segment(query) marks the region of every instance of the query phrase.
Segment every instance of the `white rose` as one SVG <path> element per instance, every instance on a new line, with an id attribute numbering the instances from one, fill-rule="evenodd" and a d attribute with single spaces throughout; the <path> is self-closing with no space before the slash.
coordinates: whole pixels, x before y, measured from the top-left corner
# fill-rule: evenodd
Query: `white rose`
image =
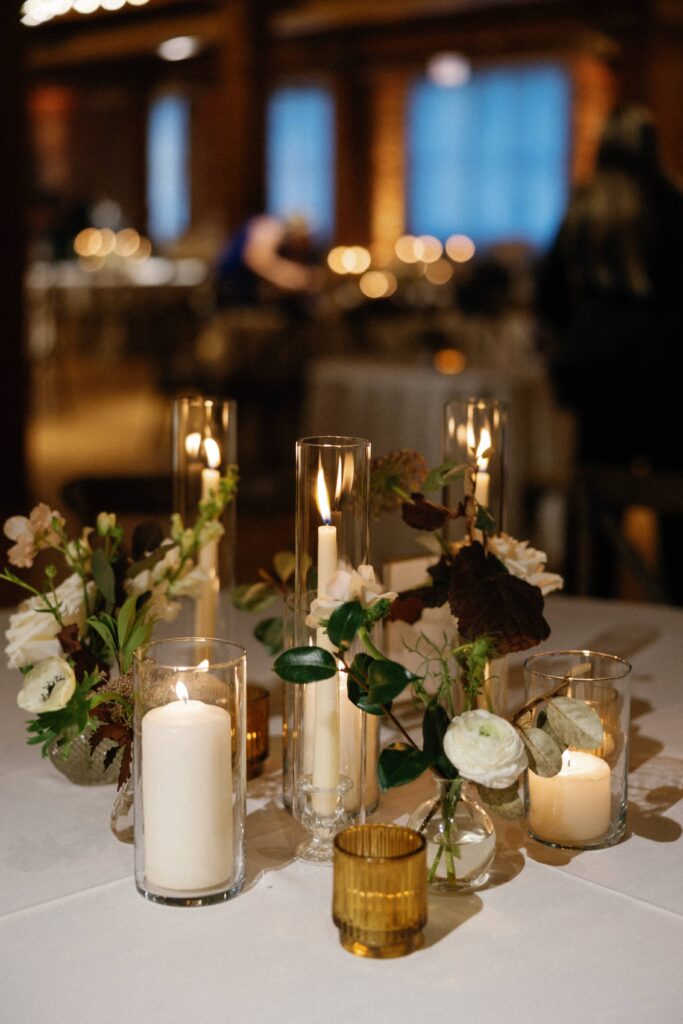
<path id="1" fill-rule="evenodd" d="M 527 760 L 523 742 L 514 727 L 507 721 L 483 709 L 477 709 L 461 714 L 452 720 L 444 736 L 443 745 L 445 754 L 462 776 L 490 788 L 503 789 L 513 784 L 527 765 Z"/>
<path id="2" fill-rule="evenodd" d="M 325 597 L 316 599 L 312 602 L 310 612 L 306 619 L 306 624 L 312 627 L 317 627 L 321 619 L 328 619 L 333 612 L 343 604 L 357 599 L 365 609 L 384 599 L 392 601 L 398 596 L 395 592 L 383 592 L 381 583 L 375 580 L 373 567 L 369 565 L 362 565 L 350 572 L 346 570 L 338 570 L 328 579 Z"/>
<path id="3" fill-rule="evenodd" d="M 24 676 L 22 689 L 17 696 L 17 702 L 20 708 L 31 713 L 61 710 L 69 702 L 76 688 L 76 680 L 72 667 L 62 657 L 50 657 L 38 663 Z"/>
<path id="4" fill-rule="evenodd" d="M 545 572 L 547 557 L 545 552 L 529 547 L 528 541 L 519 541 L 505 533 L 501 533 L 490 537 L 488 543 L 489 549 L 506 567 L 510 573 L 539 588 L 544 596 L 555 590 L 562 588 L 564 580 L 559 574 Z"/>

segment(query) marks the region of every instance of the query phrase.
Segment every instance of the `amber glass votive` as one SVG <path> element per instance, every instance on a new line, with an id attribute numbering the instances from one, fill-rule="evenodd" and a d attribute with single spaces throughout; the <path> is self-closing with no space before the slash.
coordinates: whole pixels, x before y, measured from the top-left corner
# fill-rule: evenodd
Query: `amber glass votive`
<path id="1" fill-rule="evenodd" d="M 427 920 L 426 845 L 424 837 L 411 829 L 401 826 L 378 824 L 352 826 L 337 835 L 334 842 L 333 920 L 339 929 L 341 945 L 355 955 L 373 958 L 401 957 L 423 946 L 423 930 Z"/>
<path id="2" fill-rule="evenodd" d="M 251 779 L 260 775 L 269 752 L 269 692 L 265 687 L 247 684 L 247 778 Z"/>

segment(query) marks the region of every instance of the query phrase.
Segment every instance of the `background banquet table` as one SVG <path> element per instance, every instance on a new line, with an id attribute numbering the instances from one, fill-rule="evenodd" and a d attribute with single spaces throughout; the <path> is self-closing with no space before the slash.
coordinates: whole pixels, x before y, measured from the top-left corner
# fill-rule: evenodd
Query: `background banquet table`
<path id="1" fill-rule="evenodd" d="M 3 668 L 0 762 L 2 829 L 0 840 L 0 1020 L 2 1024 L 135 1022 L 141 1024 L 198 1020 L 201 1024 L 391 1022 L 458 1018 L 479 1023 L 559 1021 L 677 1024 L 681 1021 L 683 928 L 683 698 L 680 689 L 683 654 L 683 609 L 554 597 L 546 605 L 553 632 L 546 649 L 589 646 L 625 655 L 634 663 L 629 835 L 615 848 L 572 855 L 547 850 L 527 840 L 521 825 L 497 821 L 499 848 L 490 884 L 475 895 L 431 898 L 425 948 L 405 959 L 365 962 L 342 950 L 331 917 L 331 871 L 292 860 L 300 829 L 281 808 L 276 746 L 265 776 L 248 784 L 248 881 L 243 895 L 228 904 L 188 910 L 146 903 L 136 892 L 132 876 L 132 847 L 119 844 L 107 829 L 113 787 L 74 787 L 24 743 L 21 711 L 14 704 L 18 675 Z M 251 618 L 238 614 L 233 625 L 236 638 L 249 643 L 250 678 L 276 687 L 265 658 L 250 641 Z M 420 801 L 424 780 L 383 797 L 379 817 L 397 820 Z M 522 655 L 512 660 L 513 698 L 518 692 Z"/>

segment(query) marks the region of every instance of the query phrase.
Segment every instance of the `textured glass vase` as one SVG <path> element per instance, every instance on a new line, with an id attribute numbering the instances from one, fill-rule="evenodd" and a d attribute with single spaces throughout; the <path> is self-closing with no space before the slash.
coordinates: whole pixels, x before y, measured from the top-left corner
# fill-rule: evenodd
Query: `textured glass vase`
<path id="1" fill-rule="evenodd" d="M 413 812 L 408 821 L 408 826 L 423 835 L 427 843 L 427 881 L 431 892 L 450 893 L 471 891 L 486 883 L 488 870 L 495 856 L 496 844 L 495 830 L 489 815 L 477 798 L 475 787 L 461 779 L 451 780 L 436 780 L 436 793 Z"/>
<path id="2" fill-rule="evenodd" d="M 49 757 L 55 768 L 71 782 L 81 785 L 93 785 L 110 784 L 116 782 L 119 773 L 121 758 L 120 752 L 115 755 L 112 761 L 105 764 L 106 754 L 117 744 L 108 739 L 99 743 L 93 752 L 90 745 L 91 730 L 89 728 L 74 737 L 71 741 L 70 748 L 66 754 L 55 744 L 49 749 Z"/>

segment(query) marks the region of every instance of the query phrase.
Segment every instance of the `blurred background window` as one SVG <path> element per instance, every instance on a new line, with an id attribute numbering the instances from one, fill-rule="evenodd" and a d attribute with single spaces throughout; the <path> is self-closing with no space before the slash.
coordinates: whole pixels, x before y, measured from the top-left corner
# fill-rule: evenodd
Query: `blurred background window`
<path id="1" fill-rule="evenodd" d="M 148 149 L 148 183 L 147 188 L 148 228 L 152 241 L 161 245 L 177 240 L 187 229 L 190 222 L 189 150 L 190 140 L 190 102 L 188 98 L 179 94 L 167 94 L 152 100 L 149 112 L 147 145 Z"/>
<path id="2" fill-rule="evenodd" d="M 479 246 L 513 238 L 541 247 L 550 242 L 564 212 L 569 188 L 570 90 L 568 75 L 560 65 L 535 64 L 474 72 L 467 83 L 453 87 L 443 87 L 425 79 L 412 86 L 408 108 L 408 230 L 444 238 L 455 231 L 469 235 Z"/>
<path id="3" fill-rule="evenodd" d="M 267 114 L 267 209 L 269 213 L 283 218 L 303 216 L 316 237 L 327 240 L 333 237 L 335 225 L 334 209 L 335 203 L 334 175 L 335 171 L 335 115 L 333 99 L 326 89 L 316 86 L 279 87 L 270 97 Z"/>

